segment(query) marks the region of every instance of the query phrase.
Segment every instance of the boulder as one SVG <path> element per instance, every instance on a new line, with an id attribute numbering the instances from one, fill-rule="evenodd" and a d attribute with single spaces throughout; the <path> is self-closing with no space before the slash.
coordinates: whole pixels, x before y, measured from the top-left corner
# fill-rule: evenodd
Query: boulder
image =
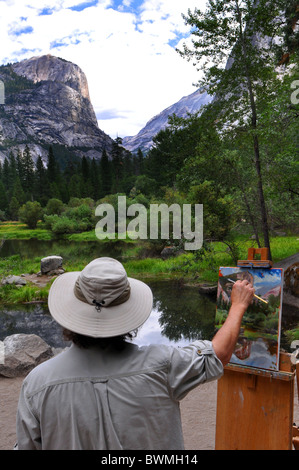
<path id="1" fill-rule="evenodd" d="M 25 376 L 35 367 L 39 364 L 53 357 L 53 352 L 51 347 L 43 340 L 39 336 L 32 334 L 16 334 L 6 337 L 2 343 L 2 353 L 0 359 L 0 376 L 11 377 Z"/>
<path id="2" fill-rule="evenodd" d="M 62 270 L 62 266 L 63 258 L 60 256 L 47 256 L 49 257 L 42 258 L 41 261 L 41 274 L 43 274 L 56 273 L 61 274 L 61 272 L 57 272 Z"/>
<path id="3" fill-rule="evenodd" d="M 19 286 L 26 285 L 26 281 L 22 276 L 10 275 L 1 280 L 3 285 L 10 284 L 14 284 Z"/>

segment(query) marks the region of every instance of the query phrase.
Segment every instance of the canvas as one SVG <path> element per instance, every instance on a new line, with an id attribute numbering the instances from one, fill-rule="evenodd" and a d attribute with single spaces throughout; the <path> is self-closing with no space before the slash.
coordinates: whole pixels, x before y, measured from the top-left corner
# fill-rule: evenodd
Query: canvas
<path id="1" fill-rule="evenodd" d="M 279 355 L 282 305 L 283 285 L 283 269 L 279 269 L 228 267 L 219 267 L 219 275 L 217 297 L 216 322 L 216 329 L 220 328 L 226 319 L 231 304 L 230 297 L 234 281 L 248 279 L 254 286 L 256 295 L 267 301 L 266 303 L 255 297 L 252 303 L 243 317 L 239 336 L 235 350 L 229 363 L 264 369 L 275 370 L 279 370 Z"/>

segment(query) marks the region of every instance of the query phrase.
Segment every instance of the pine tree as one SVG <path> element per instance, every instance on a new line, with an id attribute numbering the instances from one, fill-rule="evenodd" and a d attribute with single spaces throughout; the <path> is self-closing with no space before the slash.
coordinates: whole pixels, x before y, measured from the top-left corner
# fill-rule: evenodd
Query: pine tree
<path id="1" fill-rule="evenodd" d="M 84 182 L 87 182 L 89 178 L 90 174 L 89 160 L 87 159 L 85 155 L 83 155 L 81 162 L 81 172 Z"/>
<path id="2" fill-rule="evenodd" d="M 19 148 L 17 151 L 16 163 L 17 165 L 17 173 L 19 177 L 19 178 L 23 189 L 24 177 L 24 167 L 22 154 Z"/>
<path id="3" fill-rule="evenodd" d="M 48 183 L 54 183 L 57 176 L 58 169 L 56 160 L 54 155 L 52 146 L 50 146 L 49 149 L 48 153 L 47 168 L 47 177 Z"/>
<path id="4" fill-rule="evenodd" d="M 11 194 L 14 183 L 17 177 L 17 163 L 14 155 L 13 152 L 10 152 L 8 159 L 9 159 L 9 186 L 10 190 L 9 193 Z"/>
<path id="5" fill-rule="evenodd" d="M 142 151 L 139 147 L 138 149 L 137 154 L 137 175 L 140 175 L 144 173 L 144 156 Z"/>
<path id="6" fill-rule="evenodd" d="M 6 193 L 9 189 L 10 179 L 10 172 L 8 159 L 9 158 L 5 157 L 2 170 L 2 179 Z"/>
<path id="7" fill-rule="evenodd" d="M 11 220 L 17 220 L 18 216 L 18 212 L 20 208 L 20 205 L 16 197 L 13 196 L 10 201 L 8 210 L 9 216 Z"/>
<path id="8" fill-rule="evenodd" d="M 34 192 L 35 200 L 39 201 L 42 205 L 45 205 L 47 201 L 46 186 L 46 170 L 43 163 L 41 156 L 38 156 L 36 163 L 35 177 Z"/>
<path id="9" fill-rule="evenodd" d="M 103 151 L 102 157 L 100 161 L 100 172 L 102 184 L 102 190 L 101 197 L 102 197 L 111 193 L 112 185 L 112 166 L 105 149 Z"/>
<path id="10" fill-rule="evenodd" d="M 24 186 L 23 184 L 24 191 L 28 200 L 33 200 L 34 167 L 34 163 L 31 154 L 29 147 L 26 144 L 26 146 L 23 153 L 23 160 L 24 182 Z"/>
<path id="11" fill-rule="evenodd" d="M 47 194 L 48 198 L 61 198 L 60 188 L 63 183 L 60 170 L 59 164 L 54 154 L 52 146 L 49 147 L 48 156 L 46 173 L 47 187 Z"/>
<path id="12" fill-rule="evenodd" d="M 91 180 L 90 197 L 91 197 L 96 201 L 100 198 L 101 194 L 101 184 L 98 165 L 95 159 L 93 158 L 91 162 L 90 171 L 90 182 Z"/>
<path id="13" fill-rule="evenodd" d="M 24 204 L 26 200 L 26 198 L 19 176 L 17 176 L 15 180 L 14 185 L 12 189 L 12 197 L 15 197 L 20 205 Z"/>
<path id="14" fill-rule="evenodd" d="M 0 179 L 0 210 L 4 212 L 7 212 L 8 208 L 8 200 L 6 194 L 6 189 L 2 181 Z"/>
<path id="15" fill-rule="evenodd" d="M 121 146 L 122 142 L 122 139 L 118 137 L 113 141 L 112 148 L 112 157 L 113 179 L 114 179 L 113 184 L 114 192 L 116 193 L 120 191 L 121 189 L 121 179 L 123 175 L 123 147 Z"/>

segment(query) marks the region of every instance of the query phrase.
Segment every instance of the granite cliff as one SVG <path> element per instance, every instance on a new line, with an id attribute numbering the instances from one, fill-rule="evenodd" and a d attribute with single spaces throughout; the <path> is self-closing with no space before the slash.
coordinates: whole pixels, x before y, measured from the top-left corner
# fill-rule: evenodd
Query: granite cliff
<path id="1" fill-rule="evenodd" d="M 99 128 L 94 110 L 90 99 L 87 80 L 82 70 L 76 65 L 63 59 L 49 55 L 27 59 L 17 63 L 0 67 L 0 78 L 5 86 L 5 104 L 0 106 L 0 160 L 4 159 L 10 151 L 23 150 L 27 143 L 34 159 L 39 155 L 46 159 L 48 152 L 49 145 L 55 145 L 78 156 L 100 158 L 105 148 L 109 154 L 112 144 L 112 139 Z"/>
<path id="2" fill-rule="evenodd" d="M 212 99 L 207 93 L 199 89 L 193 93 L 184 97 L 176 103 L 170 106 L 151 119 L 145 126 L 136 136 L 124 138 L 122 144 L 126 149 L 134 153 L 140 148 L 145 154 L 151 147 L 153 142 L 153 138 L 157 133 L 168 125 L 168 117 L 175 113 L 179 117 L 186 118 L 188 114 L 192 114 L 198 112 L 205 105 L 209 103 Z"/>

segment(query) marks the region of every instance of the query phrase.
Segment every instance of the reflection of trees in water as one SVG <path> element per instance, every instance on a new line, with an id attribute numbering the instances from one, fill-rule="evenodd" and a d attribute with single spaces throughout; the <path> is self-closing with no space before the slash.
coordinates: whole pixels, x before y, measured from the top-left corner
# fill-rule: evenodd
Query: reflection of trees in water
<path id="1" fill-rule="evenodd" d="M 68 344 L 63 340 L 62 329 L 51 316 L 49 312 L 46 304 L 29 304 L 27 305 L 12 305 L 2 308 L 0 312 L 0 340 L 4 340 L 8 336 L 19 333 L 26 334 L 35 334 L 39 336 L 52 347 L 64 347 Z"/>
<path id="2" fill-rule="evenodd" d="M 197 339 L 211 339 L 215 330 L 215 315 L 216 309 L 214 301 L 207 297 L 199 294 L 196 288 L 181 286 L 177 283 L 150 283 L 154 296 L 154 306 L 160 313 L 159 322 L 162 334 L 172 341 L 179 341 L 183 337 L 189 341 Z"/>

